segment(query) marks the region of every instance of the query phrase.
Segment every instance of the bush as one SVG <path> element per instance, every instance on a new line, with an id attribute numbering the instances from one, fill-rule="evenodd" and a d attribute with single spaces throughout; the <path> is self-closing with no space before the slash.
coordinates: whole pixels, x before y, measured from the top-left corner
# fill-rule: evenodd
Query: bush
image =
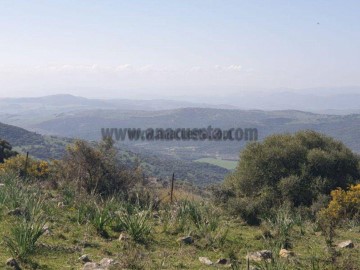
<path id="1" fill-rule="evenodd" d="M 70 147 L 68 147 L 66 155 L 62 161 L 56 163 L 56 168 L 57 178 L 60 182 L 64 180 L 71 183 L 75 180 L 77 185 L 80 190 L 84 190 L 88 194 L 98 194 L 104 197 L 108 197 L 118 193 L 127 193 L 128 190 L 141 180 L 134 170 L 129 170 L 120 166 L 116 156 L 117 153 L 113 145 L 112 141 L 105 141 L 96 147 L 91 146 L 89 143 L 82 141 L 77 141 Z"/>
<path id="2" fill-rule="evenodd" d="M 5 140 L 0 139 L 0 163 L 3 163 L 5 159 L 7 159 L 18 154 L 17 152 L 12 150 L 12 146 Z"/>
<path id="3" fill-rule="evenodd" d="M 354 220 L 360 221 L 360 184 L 351 186 L 347 191 L 339 188 L 331 192 L 332 199 L 327 207 L 319 211 L 317 217 L 317 222 L 325 237 L 325 240 L 333 262 L 335 262 L 336 257 L 337 253 L 333 245 L 334 238 L 336 234 L 336 229 L 342 221 L 349 220 Z"/>
<path id="4" fill-rule="evenodd" d="M 227 208 L 236 209 L 241 216 L 250 223 L 258 222 L 262 216 L 269 212 L 271 208 L 276 208 L 285 201 L 297 207 L 302 205 L 309 206 L 320 197 L 327 194 L 337 187 L 344 188 L 360 179 L 359 165 L 359 157 L 353 153 L 341 143 L 333 139 L 312 131 L 303 131 L 295 134 L 275 135 L 267 137 L 264 141 L 251 143 L 241 152 L 239 164 L 236 169 L 225 181 L 223 187 L 224 192 L 217 192 L 218 196 L 228 196 L 222 199 Z"/>
<path id="5" fill-rule="evenodd" d="M 22 155 L 16 155 L 18 156 L 11 157 L 5 160 L 4 163 L 0 163 L 0 171 L 5 172 L 12 172 L 18 175 L 23 176 L 29 179 L 34 180 L 34 179 L 43 180 L 48 178 L 50 174 L 50 170 L 51 166 L 47 161 L 41 161 L 35 160 L 29 157 L 27 161 L 27 166 L 26 163 L 26 156 Z M 26 166 L 26 171 L 24 170 Z"/>

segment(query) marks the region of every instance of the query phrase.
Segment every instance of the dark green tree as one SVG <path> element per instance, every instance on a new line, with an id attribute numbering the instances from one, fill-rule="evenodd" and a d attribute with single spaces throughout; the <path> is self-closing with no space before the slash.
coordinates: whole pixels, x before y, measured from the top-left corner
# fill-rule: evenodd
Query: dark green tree
<path id="1" fill-rule="evenodd" d="M 346 188 L 349 184 L 353 184 L 360 179 L 359 168 L 359 157 L 340 142 L 313 131 L 302 131 L 295 134 L 286 134 L 269 136 L 262 142 L 255 142 L 247 145 L 240 155 L 240 160 L 236 170 L 225 180 L 223 189 L 232 193 L 227 197 L 227 203 L 231 210 L 238 212 L 251 223 L 259 222 L 259 218 L 286 201 L 296 207 L 301 205 L 309 206 L 317 199 L 320 194 L 328 194 L 337 187 Z"/>
<path id="2" fill-rule="evenodd" d="M 17 152 L 12 150 L 12 146 L 7 141 L 0 139 L 0 163 L 3 163 L 5 159 L 9 158 L 18 154 Z"/>

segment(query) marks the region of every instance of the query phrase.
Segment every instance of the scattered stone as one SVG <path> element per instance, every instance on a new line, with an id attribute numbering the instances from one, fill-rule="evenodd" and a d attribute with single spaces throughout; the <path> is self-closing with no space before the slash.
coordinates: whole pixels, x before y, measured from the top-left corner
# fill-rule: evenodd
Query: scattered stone
<path id="1" fill-rule="evenodd" d="M 114 259 L 108 258 L 103 258 L 100 262 L 101 267 L 105 268 L 105 269 L 111 266 L 112 265 L 118 264 L 117 263 Z"/>
<path id="2" fill-rule="evenodd" d="M 346 240 L 348 241 L 344 241 L 338 244 L 338 247 L 341 248 L 354 248 L 354 243 L 350 240 Z"/>
<path id="3" fill-rule="evenodd" d="M 125 241 L 130 239 L 130 237 L 125 233 L 121 233 L 118 239 L 120 241 Z"/>
<path id="4" fill-rule="evenodd" d="M 254 252 L 248 254 L 246 258 L 252 261 L 261 261 L 265 260 L 268 261 L 272 259 L 272 252 L 269 250 L 263 250 Z"/>
<path id="5" fill-rule="evenodd" d="M 46 224 L 45 224 L 42 229 L 43 231 L 43 235 L 51 235 L 51 232 L 49 226 Z"/>
<path id="6" fill-rule="evenodd" d="M 228 264 L 228 262 L 229 260 L 225 258 L 221 258 L 217 260 L 216 263 L 217 264 L 222 264 L 223 265 Z"/>
<path id="7" fill-rule="evenodd" d="M 177 242 L 181 242 L 185 244 L 191 244 L 195 241 L 194 240 L 191 236 L 184 236 L 186 237 L 182 237 L 178 238 Z"/>
<path id="8" fill-rule="evenodd" d="M 11 266 L 9 267 L 13 267 L 14 270 L 21 270 L 21 269 L 17 262 L 14 258 L 10 258 L 6 261 L 6 265 Z"/>
<path id="9" fill-rule="evenodd" d="M 103 268 L 98 264 L 94 262 L 89 262 L 85 263 L 85 264 L 83 268 L 83 270 L 103 270 Z"/>
<path id="10" fill-rule="evenodd" d="M 212 265 L 213 263 L 209 258 L 205 257 L 199 257 L 199 261 L 204 264 L 208 265 Z"/>
<path id="11" fill-rule="evenodd" d="M 118 264 L 118 262 L 112 259 L 108 258 L 103 258 L 99 263 L 91 262 L 86 262 L 83 268 L 83 270 L 109 270 L 111 266 Z"/>
<path id="12" fill-rule="evenodd" d="M 5 186 L 5 184 L 1 183 L 0 184 L 0 188 Z"/>
<path id="13" fill-rule="evenodd" d="M 22 216 L 23 214 L 23 210 L 19 208 L 16 208 L 12 210 L 9 210 L 7 214 L 9 215 L 16 216 Z"/>
<path id="14" fill-rule="evenodd" d="M 291 256 L 294 256 L 294 253 L 293 252 L 286 249 L 281 249 L 279 253 L 279 256 L 285 258 L 287 258 Z"/>
<path id="15" fill-rule="evenodd" d="M 64 208 L 65 206 L 64 202 L 58 202 L 57 206 L 60 208 Z"/>
<path id="16" fill-rule="evenodd" d="M 88 255 L 86 254 L 85 254 L 80 257 L 79 258 L 80 261 L 84 263 L 91 262 L 92 262 Z"/>

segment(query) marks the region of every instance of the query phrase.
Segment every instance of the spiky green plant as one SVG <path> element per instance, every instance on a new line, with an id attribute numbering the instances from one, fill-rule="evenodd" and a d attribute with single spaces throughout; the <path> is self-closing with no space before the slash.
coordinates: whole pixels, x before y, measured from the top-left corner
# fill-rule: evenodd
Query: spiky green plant
<path id="1" fill-rule="evenodd" d="M 44 231 L 43 228 L 46 222 L 44 218 L 40 217 L 29 221 L 25 219 L 19 222 L 14 224 L 10 232 L 10 236 L 5 236 L 4 239 L 5 246 L 7 247 L 12 256 L 22 260 L 26 258 L 31 254 L 35 252 L 36 248 L 36 244 L 39 238 L 43 235 Z"/>
<path id="2" fill-rule="evenodd" d="M 106 230 L 106 226 L 110 224 L 114 217 L 111 211 L 111 202 L 107 202 L 102 206 L 98 204 L 95 201 L 94 206 L 94 210 L 92 214 L 90 216 L 90 222 L 94 227 L 99 234 L 103 237 L 108 238 L 108 233 Z"/>
<path id="3" fill-rule="evenodd" d="M 135 242 L 140 243 L 144 243 L 148 241 L 150 237 L 150 234 L 152 230 L 152 226 L 149 221 L 150 211 L 146 210 L 147 211 L 140 211 L 136 213 L 130 213 L 126 211 L 122 211 L 122 212 L 118 214 L 117 222 L 119 227 L 123 228 Z"/>

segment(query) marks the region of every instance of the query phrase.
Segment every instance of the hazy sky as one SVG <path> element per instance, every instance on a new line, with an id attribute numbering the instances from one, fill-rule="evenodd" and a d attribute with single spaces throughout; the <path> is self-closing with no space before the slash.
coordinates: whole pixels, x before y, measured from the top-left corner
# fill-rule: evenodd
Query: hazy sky
<path id="1" fill-rule="evenodd" d="M 35 1 L 0 0 L 0 96 L 35 96 L 59 93 L 65 93 L 93 97 L 143 98 L 184 95 L 222 95 L 257 88 L 298 88 L 360 85 L 360 1 L 343 0 L 261 1 L 250 0 L 246 1 L 210 1 L 182 0 L 150 1 L 61 0 Z"/>

